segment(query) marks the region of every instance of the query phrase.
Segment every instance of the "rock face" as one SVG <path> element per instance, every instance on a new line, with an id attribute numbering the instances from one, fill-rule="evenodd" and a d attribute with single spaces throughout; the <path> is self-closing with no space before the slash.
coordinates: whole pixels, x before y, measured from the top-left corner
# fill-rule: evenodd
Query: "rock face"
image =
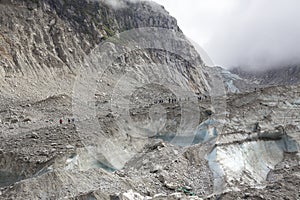
<path id="1" fill-rule="evenodd" d="M 1 60 L 0 73 L 2 90 L 1 94 L 8 96 L 14 93 L 24 96 L 29 96 L 37 98 L 46 97 L 62 93 L 70 95 L 78 69 L 91 51 L 93 49 L 102 42 L 113 35 L 137 28 L 148 27 L 164 28 L 181 34 L 181 32 L 174 18 L 170 17 L 168 13 L 160 6 L 151 2 L 132 3 L 128 1 L 120 1 L 121 7 L 114 8 L 102 1 L 92 1 L 80 0 L 75 2 L 73 1 L 46 0 L 34 1 L 27 0 L 17 1 L 1 0 L 0 5 L 1 16 L 0 21 L 1 26 L 0 39 L 1 48 L 0 51 L 0 62 Z M 154 56 L 149 52 L 143 50 L 135 54 L 150 58 Z M 186 40 L 185 45 L 190 52 L 195 52 L 190 44 Z M 188 70 L 186 76 L 198 76 Z M 200 59 L 194 67 L 201 67 L 202 62 Z M 161 64 L 162 60 L 152 61 L 157 65 Z M 202 80 L 196 84 L 206 87 Z"/>

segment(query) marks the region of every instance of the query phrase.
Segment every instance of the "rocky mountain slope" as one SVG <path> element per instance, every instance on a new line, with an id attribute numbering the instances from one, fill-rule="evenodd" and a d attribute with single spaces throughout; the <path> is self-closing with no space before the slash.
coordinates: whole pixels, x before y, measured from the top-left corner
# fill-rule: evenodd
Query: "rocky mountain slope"
<path id="1" fill-rule="evenodd" d="M 214 67 L 208 67 L 207 70 L 211 71 L 216 72 L 222 76 L 225 88 L 227 92 L 232 93 L 236 93 L 248 91 L 253 91 L 256 89 L 271 86 L 294 85 L 299 84 L 300 76 L 299 77 L 300 71 L 300 67 L 296 66 L 276 68 L 272 69 L 264 70 L 260 70 L 240 68 L 225 69 L 221 67 L 216 66 Z"/>
<path id="2" fill-rule="evenodd" d="M 253 91 L 260 88 L 272 86 L 294 85 L 298 85 L 300 78 L 299 73 L 300 75 L 300 67 L 296 66 L 288 67 L 284 67 L 265 70 L 260 70 L 240 68 L 225 69 L 221 67 L 216 66 L 214 67 L 208 67 L 207 70 L 217 73 L 221 75 L 227 92 L 232 93 L 236 93 L 248 91 Z"/>
<path id="3" fill-rule="evenodd" d="M 1 198 L 28 199 L 73 197 L 104 184 L 110 192 L 105 192 L 109 195 L 120 190 L 109 185 L 117 179 L 115 175 L 104 173 L 103 169 L 113 171 L 116 167 L 121 168 L 129 158 L 140 152 L 149 141 L 140 135 L 147 134 L 151 127 L 127 131 L 136 127 L 126 121 L 131 118 L 141 125 L 145 124 L 144 119 L 155 117 L 157 111 L 162 110 L 156 101 L 166 101 L 164 105 L 170 114 L 167 119 L 168 127 L 161 132 L 177 131 L 180 115 L 179 103 L 174 103 L 184 97 L 198 99 L 194 94 L 207 96 L 209 86 L 202 70 L 202 60 L 178 27 L 175 20 L 159 5 L 152 2 L 141 2 L 121 1 L 122 7 L 113 7 L 104 1 L 92 1 L 84 0 L 74 1 L 44 0 L 37 1 L 25 0 L 20 1 L 0 0 L 1 46 L 0 52 L 1 100 L 1 159 L 0 176 Z M 82 183 L 68 194 L 66 184 L 70 171 L 75 171 L 68 183 L 73 186 L 75 180 Z M 131 104 L 126 106 L 130 115 L 123 116 L 124 122 L 115 119 L 125 112 L 119 108 L 129 100 Z M 90 177 L 99 177 L 102 173 L 105 179 L 112 179 L 107 183 L 99 180 L 83 183 Z M 67 118 L 75 118 L 76 123 L 60 126 L 57 121 L 62 118 L 65 125 Z M 106 144 L 103 140 L 115 143 L 104 151 L 98 152 L 101 148 L 98 144 Z M 20 192 L 14 191 L 10 185 L 20 183 Z M 87 84 L 93 84 L 95 88 L 85 99 L 85 92 L 92 88 Z M 185 127 L 195 120 L 197 126 L 201 119 L 187 120 Z M 114 148 L 125 150 L 126 154 L 118 155 Z M 92 112 L 86 104 L 91 105 L 96 114 L 91 117 Z M 44 189 L 40 188 L 40 179 L 45 183 Z M 129 182 L 120 180 L 126 189 Z M 57 177 L 64 177 L 61 184 Z M 96 125 L 86 125 L 85 123 L 95 123 L 97 119 Z M 119 85 L 123 79 L 128 82 Z M 113 103 L 118 104 L 112 111 Z M 157 130 L 149 135 L 154 137 Z M 31 190 L 24 189 L 22 183 Z M 111 103 L 112 99 L 121 101 Z M 191 113 L 191 108 L 187 107 L 187 111 Z M 62 193 L 58 192 L 58 188 L 62 188 Z M 65 173 L 66 168 L 72 170 Z M 106 60 L 111 63 L 105 65 Z M 134 119 L 138 112 L 138 118 Z M 49 183 L 48 178 L 53 179 Z M 91 154 L 90 149 L 95 152 Z"/>
<path id="4" fill-rule="evenodd" d="M 29 96 L 42 99 L 50 96 L 63 93 L 70 95 L 78 69 L 89 54 L 94 48 L 106 39 L 118 33 L 136 28 L 147 27 L 154 27 L 165 28 L 176 32 L 181 33 L 174 18 L 170 17 L 166 11 L 160 6 L 154 3 L 138 2 L 140 3 L 132 3 L 128 1 L 122 1 L 124 6 L 117 9 L 111 7 L 104 2 L 100 1 L 88 1 L 84 0 L 74 1 L 44 0 L 37 1 L 25 0 L 20 1 L 6 0 L 1 0 L 0 5 L 0 10 L 1 14 L 0 21 L 1 26 L 0 39 L 1 48 L 0 51 L 1 68 L 0 66 L 1 88 L 1 93 L 7 97 L 12 95 L 25 97 Z M 151 54 L 145 53 L 147 58 L 151 58 Z M 156 64 L 161 64 L 156 60 Z"/>
<path id="5" fill-rule="evenodd" d="M 223 83 L 227 93 L 238 93 L 255 90 L 255 88 L 257 88 L 261 87 L 259 84 L 251 80 L 249 80 L 245 78 L 240 77 L 239 75 L 234 73 L 229 70 L 223 68 L 221 67 L 216 66 L 212 67 L 206 67 L 206 70 L 210 73 L 214 73 L 219 74 L 222 78 Z"/>
<path id="6" fill-rule="evenodd" d="M 239 76 L 244 79 L 263 86 L 278 85 L 292 85 L 299 84 L 300 76 L 300 67 L 298 66 L 289 66 L 287 67 L 283 67 L 265 70 L 247 70 L 240 68 L 234 68 L 230 70 L 230 72 Z"/>

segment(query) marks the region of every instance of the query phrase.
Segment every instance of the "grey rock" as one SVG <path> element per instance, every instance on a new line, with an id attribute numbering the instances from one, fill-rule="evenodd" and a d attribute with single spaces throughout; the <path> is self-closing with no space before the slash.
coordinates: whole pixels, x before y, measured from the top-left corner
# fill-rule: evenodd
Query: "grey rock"
<path id="1" fill-rule="evenodd" d="M 39 138 L 39 136 L 36 132 L 32 132 L 29 136 L 30 138 L 37 139 Z"/>
<path id="2" fill-rule="evenodd" d="M 173 183 L 167 183 L 166 181 L 165 185 L 168 189 L 172 190 L 176 190 L 178 187 L 178 185 Z"/>
<path id="3" fill-rule="evenodd" d="M 163 193 L 158 193 L 160 194 L 156 194 L 153 196 L 153 200 L 159 200 L 166 199 L 168 195 L 167 195 Z"/>

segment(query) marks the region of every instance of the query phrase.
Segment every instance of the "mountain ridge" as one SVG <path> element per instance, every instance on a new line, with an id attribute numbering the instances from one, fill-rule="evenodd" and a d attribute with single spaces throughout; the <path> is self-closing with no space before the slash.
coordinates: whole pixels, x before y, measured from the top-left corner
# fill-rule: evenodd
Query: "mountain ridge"
<path id="1" fill-rule="evenodd" d="M 270 69 L 262 70 L 249 70 L 239 67 L 241 68 L 233 68 L 229 70 L 230 72 L 239 76 L 242 78 L 263 86 L 280 85 L 295 85 L 300 83 L 300 66 L 295 65 L 297 66 L 289 66 Z"/>

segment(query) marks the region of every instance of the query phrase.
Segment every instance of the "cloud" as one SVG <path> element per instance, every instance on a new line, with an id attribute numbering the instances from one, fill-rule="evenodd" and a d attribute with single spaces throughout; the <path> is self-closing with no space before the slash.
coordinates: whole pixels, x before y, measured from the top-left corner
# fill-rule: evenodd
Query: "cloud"
<path id="1" fill-rule="evenodd" d="M 126 5 L 124 1 L 125 0 L 87 0 L 90 2 L 101 2 L 109 6 L 114 9 L 118 9 L 126 7 Z"/>
<path id="2" fill-rule="evenodd" d="M 99 1 L 104 3 L 114 9 L 119 9 L 127 7 L 126 2 L 133 2 L 133 3 L 145 1 L 145 0 L 89 0 L 92 1 Z M 149 0 L 146 0 L 147 1 Z"/>
<path id="3" fill-rule="evenodd" d="M 239 66 L 247 68 L 267 68 L 297 64 L 300 64 L 300 22 L 299 24 L 300 14 L 299 9 L 300 5 L 300 1 L 296 0 L 242 0 L 228 0 L 224 1 L 216 0 L 187 0 L 183 1 L 175 0 L 154 0 L 157 2 L 163 4 L 168 11 L 178 20 L 179 25 L 187 36 L 191 38 L 203 47 L 215 64 L 225 67 L 230 67 Z"/>

